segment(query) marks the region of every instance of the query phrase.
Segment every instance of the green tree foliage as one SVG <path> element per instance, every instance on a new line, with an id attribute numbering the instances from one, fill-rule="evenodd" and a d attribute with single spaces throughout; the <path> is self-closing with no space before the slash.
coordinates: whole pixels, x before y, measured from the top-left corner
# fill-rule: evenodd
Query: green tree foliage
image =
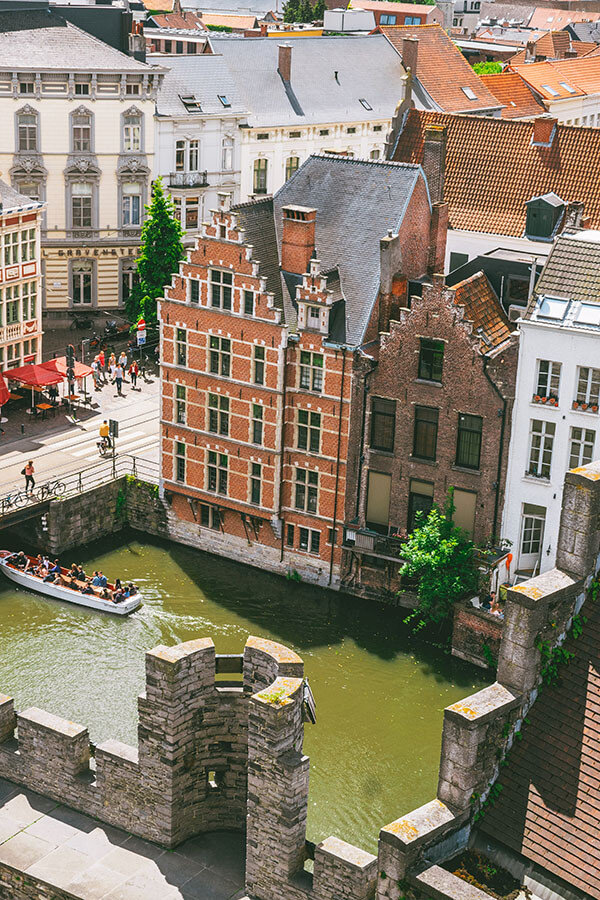
<path id="1" fill-rule="evenodd" d="M 325 12 L 325 0 L 315 0 L 314 5 L 308 0 L 287 0 L 283 10 L 283 18 L 285 23 L 310 23 L 316 20 L 322 20 Z"/>
<path id="2" fill-rule="evenodd" d="M 157 298 L 162 297 L 164 293 L 164 287 L 171 282 L 172 274 L 178 271 L 179 262 L 184 256 L 184 249 L 182 239 L 183 231 L 179 222 L 175 217 L 173 203 L 170 197 L 164 193 L 162 179 L 158 178 L 153 185 L 151 204 L 146 207 L 148 215 L 142 227 L 140 255 L 137 262 L 137 269 L 139 276 L 139 283 L 126 301 L 127 314 L 131 322 L 137 322 L 142 316 L 148 324 L 157 321 Z"/>
<path id="3" fill-rule="evenodd" d="M 500 62 L 490 61 L 485 62 L 475 63 L 473 66 L 475 73 L 479 75 L 484 74 L 498 74 L 504 70 Z"/>
<path id="4" fill-rule="evenodd" d="M 473 561 L 473 545 L 465 531 L 454 525 L 453 518 L 454 511 L 453 488 L 450 488 L 443 512 L 435 504 L 428 515 L 417 514 L 417 525 L 402 548 L 403 565 L 400 570 L 401 575 L 418 579 L 418 606 L 404 621 L 415 623 L 415 631 L 428 625 L 443 623 L 451 614 L 453 604 L 468 592 L 478 590 L 478 573 Z"/>

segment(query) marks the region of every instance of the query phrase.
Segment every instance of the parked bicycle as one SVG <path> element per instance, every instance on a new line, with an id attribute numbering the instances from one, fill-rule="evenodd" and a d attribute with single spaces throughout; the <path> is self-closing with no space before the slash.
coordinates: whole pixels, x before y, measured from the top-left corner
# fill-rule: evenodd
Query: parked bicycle
<path id="1" fill-rule="evenodd" d="M 11 509 L 14 509 L 22 507 L 26 505 L 30 502 L 30 495 L 21 490 L 17 490 L 12 494 L 7 494 L 0 502 L 0 508 L 3 513 Z"/>
<path id="2" fill-rule="evenodd" d="M 59 480 L 54 482 L 49 482 L 41 486 L 37 492 L 37 500 L 41 502 L 51 498 L 52 497 L 60 497 L 65 494 L 67 489 L 65 484 Z"/>

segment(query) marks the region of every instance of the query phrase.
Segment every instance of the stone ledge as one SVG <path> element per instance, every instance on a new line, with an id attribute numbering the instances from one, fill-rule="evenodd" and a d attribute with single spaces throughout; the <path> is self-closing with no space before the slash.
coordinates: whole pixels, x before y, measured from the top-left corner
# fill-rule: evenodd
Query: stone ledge
<path id="1" fill-rule="evenodd" d="M 278 663 L 289 663 L 302 664 L 302 659 L 292 650 L 276 642 L 254 636 L 249 636 L 244 647 L 248 648 L 258 650 L 269 655 Z"/>
<path id="2" fill-rule="evenodd" d="M 346 864 L 362 871 L 377 862 L 377 857 L 369 853 L 334 836 L 330 836 L 315 847 L 315 856 L 318 854 L 323 854 L 342 861 Z"/>
<path id="3" fill-rule="evenodd" d="M 558 569 L 554 568 L 527 581 L 509 588 L 507 592 L 507 600 L 522 606 L 533 609 L 541 602 L 560 592 L 566 592 L 574 587 L 579 583 L 577 579 Z"/>
<path id="4" fill-rule="evenodd" d="M 445 804 L 439 800 L 435 799 L 411 812 L 404 817 L 385 826 L 380 832 L 380 840 L 390 844 L 406 848 L 410 845 L 414 847 L 422 843 L 433 839 L 457 824 L 457 818 Z"/>
<path id="5" fill-rule="evenodd" d="M 110 757 L 114 760 L 123 761 L 138 765 L 139 761 L 138 749 L 129 745 L 123 743 L 115 739 L 109 739 L 96 746 L 96 756 L 101 755 Z"/>
<path id="6" fill-rule="evenodd" d="M 197 651 L 203 650 L 214 649 L 215 645 L 211 638 L 203 638 L 194 640 L 168 647 L 164 645 L 159 645 L 151 650 L 147 651 L 146 656 L 153 657 L 172 663 L 176 663 Z"/>
<path id="7" fill-rule="evenodd" d="M 500 713 L 505 713 L 520 704 L 522 698 L 515 694 L 498 682 L 495 683 L 464 699 L 444 709 L 444 716 L 462 726 L 475 727 L 485 723 Z"/>
<path id="8" fill-rule="evenodd" d="M 490 895 L 438 866 L 434 865 L 426 869 L 411 879 L 420 889 L 426 891 L 431 900 L 489 900 Z"/>
<path id="9" fill-rule="evenodd" d="M 297 692 L 302 688 L 302 679 L 296 678 L 288 678 L 278 677 L 272 684 L 252 696 L 252 699 L 257 701 L 264 705 L 275 709 L 279 709 L 294 702 Z"/>
<path id="10" fill-rule="evenodd" d="M 23 724 L 30 723 L 43 728 L 48 731 L 58 733 L 66 737 L 74 739 L 81 737 L 87 733 L 87 728 L 76 723 L 66 720 L 46 711 L 33 707 L 31 707 L 18 714 L 18 722 Z"/>

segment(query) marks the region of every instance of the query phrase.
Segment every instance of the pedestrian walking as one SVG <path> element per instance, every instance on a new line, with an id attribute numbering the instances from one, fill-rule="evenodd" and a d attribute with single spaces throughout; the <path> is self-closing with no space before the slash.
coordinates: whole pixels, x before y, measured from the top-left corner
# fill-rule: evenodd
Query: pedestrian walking
<path id="1" fill-rule="evenodd" d="M 116 366 L 117 366 L 115 354 L 112 353 L 108 361 L 108 368 L 109 376 L 111 383 L 114 383 Z"/>
<path id="2" fill-rule="evenodd" d="M 135 359 L 130 367 L 129 372 L 133 389 L 137 391 L 137 377 L 139 373 L 139 369 L 138 364 Z"/>
<path id="3" fill-rule="evenodd" d="M 100 390 L 100 368 L 99 363 L 97 355 L 91 363 L 93 382 L 94 380 L 94 386 L 96 391 Z"/>
<path id="4" fill-rule="evenodd" d="M 107 383 L 106 370 L 106 364 L 104 350 L 101 350 L 98 355 L 99 371 L 102 377 L 103 383 L 105 384 Z"/>
<path id="5" fill-rule="evenodd" d="M 122 388 L 123 376 L 124 374 L 123 369 L 120 364 L 115 367 L 115 380 L 117 388 L 117 394 L 122 397 Z"/>
<path id="6" fill-rule="evenodd" d="M 21 474 L 25 476 L 25 490 L 26 494 L 30 492 L 32 493 L 35 487 L 35 482 L 34 475 L 35 471 L 33 461 L 29 460 L 27 464 L 22 471 Z"/>
<path id="7" fill-rule="evenodd" d="M 126 352 L 122 350 L 118 360 L 118 364 L 122 367 L 124 375 L 124 380 L 126 381 L 125 373 L 127 372 L 128 358 Z"/>

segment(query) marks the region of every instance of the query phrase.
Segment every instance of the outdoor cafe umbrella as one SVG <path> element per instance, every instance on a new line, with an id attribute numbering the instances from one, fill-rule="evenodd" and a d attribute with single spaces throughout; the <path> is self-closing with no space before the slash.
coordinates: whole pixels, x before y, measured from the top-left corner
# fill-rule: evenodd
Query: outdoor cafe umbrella
<path id="1" fill-rule="evenodd" d="M 35 410 L 34 391 L 34 387 L 43 387 L 52 384 L 60 383 L 64 377 L 57 372 L 52 372 L 47 368 L 40 364 L 31 364 L 10 370 L 6 374 L 9 380 L 14 380 L 26 385 L 31 386 L 32 394 L 32 410 Z"/>
<path id="2" fill-rule="evenodd" d="M 67 378 L 67 359 L 65 355 L 61 357 L 57 357 L 42 364 L 42 366 L 51 372 L 58 372 L 63 378 Z M 73 367 L 75 380 L 86 379 L 88 375 L 93 374 L 93 369 L 89 366 L 76 360 Z M 87 382 L 84 380 L 84 392 L 87 399 Z"/>
<path id="3" fill-rule="evenodd" d="M 10 392 L 1 372 L 0 374 L 0 423 L 3 423 L 7 421 L 7 419 L 1 416 L 1 410 L 3 405 L 8 402 L 10 396 Z"/>

